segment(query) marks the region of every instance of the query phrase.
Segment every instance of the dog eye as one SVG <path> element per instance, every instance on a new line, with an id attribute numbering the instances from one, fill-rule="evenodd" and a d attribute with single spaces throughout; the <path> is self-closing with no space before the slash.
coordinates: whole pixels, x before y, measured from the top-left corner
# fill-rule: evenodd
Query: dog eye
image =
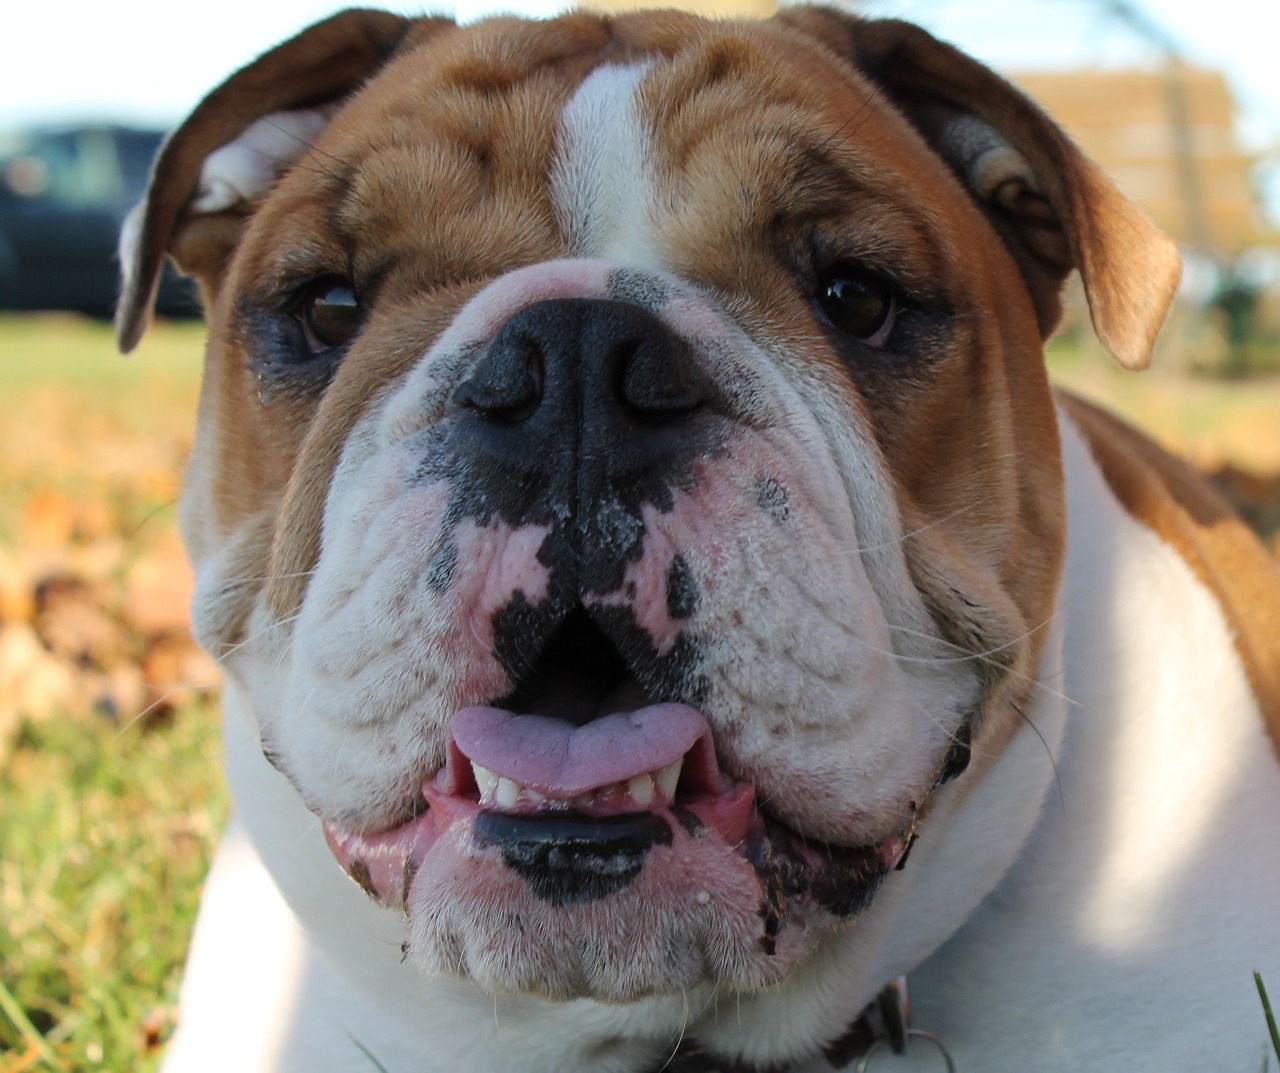
<path id="1" fill-rule="evenodd" d="M 313 355 L 343 346 L 354 337 L 361 325 L 361 306 L 353 286 L 345 280 L 337 277 L 325 277 L 310 283 L 303 294 L 299 315 L 308 347 Z"/>
<path id="2" fill-rule="evenodd" d="M 898 310 L 892 289 L 883 279 L 871 272 L 850 264 L 836 264 L 819 279 L 815 300 L 824 318 L 835 328 L 871 346 L 884 346 L 891 332 Z"/>

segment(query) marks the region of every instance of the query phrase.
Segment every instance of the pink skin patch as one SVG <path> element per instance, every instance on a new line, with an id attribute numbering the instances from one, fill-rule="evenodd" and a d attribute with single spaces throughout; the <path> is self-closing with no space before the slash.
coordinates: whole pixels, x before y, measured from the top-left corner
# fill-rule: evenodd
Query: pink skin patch
<path id="1" fill-rule="evenodd" d="M 470 647 L 478 659 L 487 663 L 492 661 L 494 616 L 519 592 L 532 604 L 540 603 L 546 596 L 549 576 L 546 567 L 537 561 L 537 553 L 550 530 L 548 526 L 529 525 L 514 529 L 499 521 L 483 528 L 468 520 L 459 525 L 452 536 L 457 552 L 455 574 L 459 579 L 453 595 L 461 612 L 460 620 L 468 624 L 471 642 L 456 650 L 465 653 Z M 463 657 L 458 662 L 474 662 Z"/>
<path id="2" fill-rule="evenodd" d="M 628 607 L 636 623 L 646 631 L 655 652 L 660 656 L 668 654 L 684 628 L 683 623 L 671 616 L 668 606 L 668 578 L 677 553 L 676 547 L 664 533 L 662 523 L 665 516 L 649 504 L 640 509 L 645 526 L 643 553 L 639 560 L 628 564 L 622 584 L 618 590 L 601 596 L 589 596 L 583 602 L 589 607 Z"/>

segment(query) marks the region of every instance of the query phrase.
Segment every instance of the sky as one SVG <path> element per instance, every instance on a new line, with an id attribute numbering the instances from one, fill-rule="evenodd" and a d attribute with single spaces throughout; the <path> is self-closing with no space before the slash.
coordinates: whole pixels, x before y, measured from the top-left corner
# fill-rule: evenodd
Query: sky
<path id="1" fill-rule="evenodd" d="M 237 67 L 309 23 L 348 5 L 327 0 L 224 0 L 198 5 L 172 0 L 14 0 L 0 13 L 0 128 L 33 122 L 116 120 L 166 127 L 178 122 L 203 95 Z M 1269 0 L 1059 0 L 869 0 L 857 8 L 865 13 L 912 19 L 995 66 L 1006 69 L 1153 62 L 1160 55 L 1148 36 L 1135 32 L 1117 11 L 1130 10 L 1193 63 L 1217 67 L 1226 72 L 1240 107 L 1240 131 L 1252 152 L 1270 148 L 1275 163 L 1271 170 L 1280 185 L 1280 4 Z M 501 9 L 551 14 L 559 0 L 460 0 L 452 8 L 446 0 L 413 4 L 391 0 L 381 5 L 403 13 L 452 13 L 463 22 Z"/>

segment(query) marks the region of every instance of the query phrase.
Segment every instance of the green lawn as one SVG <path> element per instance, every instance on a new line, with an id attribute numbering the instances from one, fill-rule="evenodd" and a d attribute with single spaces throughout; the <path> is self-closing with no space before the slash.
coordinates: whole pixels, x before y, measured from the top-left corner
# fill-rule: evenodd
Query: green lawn
<path id="1" fill-rule="evenodd" d="M 1057 383 L 1104 405 L 1138 425 L 1170 449 L 1185 456 L 1210 473 L 1226 462 L 1260 474 L 1280 475 L 1280 374 L 1271 373 L 1246 380 L 1180 375 L 1172 356 L 1158 352 L 1149 369 L 1140 373 L 1126 371 L 1110 360 L 1092 338 L 1084 348 L 1054 342 L 1050 348 L 1050 371 Z"/>
<path id="2" fill-rule="evenodd" d="M 217 713 L 213 702 L 194 701 L 160 720 L 138 719 L 136 712 L 65 711 L 33 721 L 12 710 L 0 712 L 0 1015 L 0 1073 L 32 1069 L 144 1071 L 154 1068 L 161 1044 L 172 1030 L 179 974 L 202 879 L 227 805 L 218 765 Z M 179 472 L 190 443 L 204 329 L 197 324 L 158 325 L 134 356 L 117 355 L 107 326 L 68 317 L 0 318 L 0 576 L 0 647 L 33 617 L 31 590 L 45 573 L 81 575 L 113 599 L 126 566 L 172 541 Z M 122 628 L 125 655 L 132 640 Z"/>
<path id="3" fill-rule="evenodd" d="M 199 887 L 226 811 L 226 796 L 218 766 L 219 738 L 212 704 L 181 710 L 163 726 L 149 728 L 140 721 L 123 727 L 85 713 L 23 726 L 0 788 L 0 920 L 0 1070 L 150 1070 L 172 1028 L 183 953 L 195 915 Z"/>

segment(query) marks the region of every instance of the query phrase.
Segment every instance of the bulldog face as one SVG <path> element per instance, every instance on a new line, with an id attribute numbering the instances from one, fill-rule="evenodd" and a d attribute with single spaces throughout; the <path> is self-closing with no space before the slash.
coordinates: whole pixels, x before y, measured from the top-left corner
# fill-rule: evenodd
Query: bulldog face
<path id="1" fill-rule="evenodd" d="M 1011 733 L 1052 607 L 1061 554 L 1061 487 L 1052 409 L 1038 353 L 1066 257 L 1106 273 L 1108 251 L 1066 209 L 1111 197 L 1074 155 L 1045 183 L 1033 164 L 1061 139 L 1003 84 L 939 45 L 928 52 L 1029 129 L 1017 146 L 950 96 L 917 108 L 857 68 L 861 40 L 871 68 L 897 31 L 810 11 L 753 26 L 665 16 L 452 26 L 380 22 L 353 35 L 374 42 L 352 98 L 252 123 L 262 112 L 321 97 L 315 86 L 262 93 L 297 78 L 302 59 L 347 50 L 352 31 L 324 23 L 237 76 L 172 139 L 130 244 L 136 293 L 165 245 L 201 279 L 211 310 L 208 368 L 183 523 L 198 573 L 196 629 L 255 718 L 263 749 L 322 823 L 335 863 L 405 922 L 405 956 L 431 974 L 464 973 L 486 989 L 619 1001 L 707 984 L 751 990 L 782 982 L 828 930 L 856 920 L 900 862 L 942 784 Z M 1125 339 L 1148 329 L 1138 317 L 1110 328 Z M 125 334 L 139 330 L 126 295 Z"/>

